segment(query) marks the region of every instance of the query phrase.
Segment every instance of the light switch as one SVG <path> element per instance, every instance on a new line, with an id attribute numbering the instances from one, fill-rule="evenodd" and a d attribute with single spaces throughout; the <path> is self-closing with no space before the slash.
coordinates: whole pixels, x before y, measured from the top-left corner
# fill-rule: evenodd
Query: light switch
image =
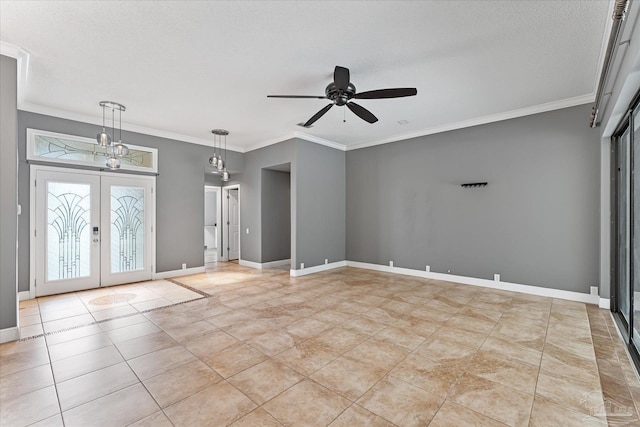
<path id="1" fill-rule="evenodd" d="M 249 234 L 249 228 L 246 228 L 246 234 Z"/>

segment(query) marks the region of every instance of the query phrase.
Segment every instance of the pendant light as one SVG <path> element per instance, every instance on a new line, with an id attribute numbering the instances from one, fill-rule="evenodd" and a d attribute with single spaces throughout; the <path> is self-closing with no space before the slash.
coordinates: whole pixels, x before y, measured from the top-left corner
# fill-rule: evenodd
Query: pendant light
<path id="1" fill-rule="evenodd" d="M 101 132 L 97 136 L 97 141 L 100 146 L 106 148 L 111 147 L 110 157 L 107 158 L 105 165 L 111 169 L 118 169 L 121 165 L 120 157 L 128 155 L 129 151 L 128 147 L 122 143 L 122 112 L 127 110 L 125 106 L 116 102 L 110 101 L 102 101 L 98 104 L 103 108 L 103 127 Z M 110 108 L 112 113 L 112 136 L 106 131 L 105 120 L 105 109 Z M 119 139 L 118 143 L 112 145 L 113 137 L 115 134 L 115 110 L 119 110 Z"/>
<path id="2" fill-rule="evenodd" d="M 214 155 L 209 159 L 209 163 L 218 171 L 220 172 L 222 182 L 226 182 L 229 181 L 231 176 L 226 167 L 226 136 L 230 133 L 226 130 L 222 129 L 214 129 L 210 131 L 214 136 Z M 223 156 L 222 143 L 222 139 L 224 136 L 224 154 Z M 215 147 L 219 146 L 219 152 Z"/>

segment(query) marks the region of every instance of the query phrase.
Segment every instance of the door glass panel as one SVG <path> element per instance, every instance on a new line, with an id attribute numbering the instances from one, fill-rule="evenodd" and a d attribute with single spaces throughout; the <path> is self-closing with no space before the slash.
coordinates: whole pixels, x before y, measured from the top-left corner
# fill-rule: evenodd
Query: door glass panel
<path id="1" fill-rule="evenodd" d="M 111 232 L 111 273 L 117 273 L 144 269 L 144 245 L 145 241 L 144 228 L 144 188 L 124 186 L 111 186 Z"/>
<path id="2" fill-rule="evenodd" d="M 636 109 L 633 116 L 634 129 L 633 130 L 633 184 L 633 193 L 632 197 L 633 209 L 633 246 L 632 250 L 633 256 L 633 327 L 632 340 L 637 349 L 640 351 L 640 274 L 637 272 L 640 265 L 640 113 L 640 109 Z"/>
<path id="3" fill-rule="evenodd" d="M 47 281 L 84 277 L 91 275 L 91 234 L 90 230 L 91 212 L 91 188 L 89 184 L 57 182 L 47 181 L 47 188 L 47 264 Z"/>
<path id="4" fill-rule="evenodd" d="M 629 318 L 630 301 L 629 284 L 629 258 L 628 254 L 629 242 L 629 225 L 628 221 L 629 215 L 629 169 L 630 129 L 628 128 L 620 138 L 618 150 L 619 155 L 618 162 L 618 225 L 617 229 L 618 237 L 618 264 L 617 268 L 618 272 L 617 276 L 618 300 L 618 307 L 620 312 L 628 324 Z"/>

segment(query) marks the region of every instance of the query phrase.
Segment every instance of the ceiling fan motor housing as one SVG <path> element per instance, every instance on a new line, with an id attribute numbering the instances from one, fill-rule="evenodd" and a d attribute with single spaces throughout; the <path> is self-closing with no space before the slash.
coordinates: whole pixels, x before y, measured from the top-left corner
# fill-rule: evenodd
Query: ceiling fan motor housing
<path id="1" fill-rule="evenodd" d="M 355 96 L 356 92 L 355 86 L 351 83 L 349 83 L 345 91 L 339 90 L 336 86 L 334 81 L 326 87 L 325 92 L 327 98 L 333 101 L 335 105 L 342 106 L 346 105 L 349 100 Z"/>

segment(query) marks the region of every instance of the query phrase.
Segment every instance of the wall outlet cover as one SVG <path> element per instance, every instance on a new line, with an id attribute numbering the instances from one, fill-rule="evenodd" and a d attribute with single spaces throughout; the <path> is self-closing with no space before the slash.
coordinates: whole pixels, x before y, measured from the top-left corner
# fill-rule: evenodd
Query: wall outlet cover
<path id="1" fill-rule="evenodd" d="M 590 289 L 590 294 L 593 295 L 598 295 L 598 286 L 591 286 Z"/>
<path id="2" fill-rule="evenodd" d="M 303 269 L 304 269 L 304 263 L 300 263 L 300 268 Z"/>
<path id="3" fill-rule="evenodd" d="M 187 268 L 187 264 L 185 262 L 184 264 L 183 262 L 182 267 L 183 270 Z"/>

